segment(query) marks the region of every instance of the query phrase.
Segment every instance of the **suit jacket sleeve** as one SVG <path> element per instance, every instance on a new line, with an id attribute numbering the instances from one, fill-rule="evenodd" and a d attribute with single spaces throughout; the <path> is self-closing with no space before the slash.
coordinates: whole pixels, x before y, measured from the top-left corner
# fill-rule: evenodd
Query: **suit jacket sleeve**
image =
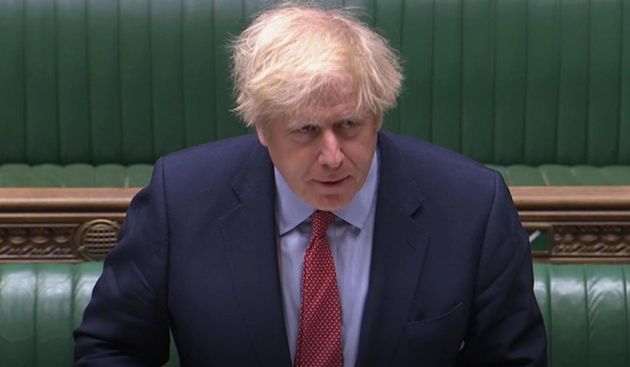
<path id="1" fill-rule="evenodd" d="M 488 218 L 476 282 L 475 297 L 472 306 L 468 329 L 463 348 L 458 358 L 458 366 L 547 366 L 546 345 L 546 338 L 541 314 L 534 296 L 531 251 L 527 234 L 523 229 L 507 188 L 500 176 L 495 174 L 495 194 Z"/>
<path id="2" fill-rule="evenodd" d="M 167 282 L 168 220 L 167 216 L 162 162 L 158 161 L 154 169 L 151 183 L 132 200 L 120 237 L 118 246 L 113 250 L 105 261 L 103 273 L 95 286 L 92 298 L 86 309 L 82 323 L 75 333 L 75 366 L 154 366 L 163 365 L 168 359 L 169 332 L 166 306 Z"/>

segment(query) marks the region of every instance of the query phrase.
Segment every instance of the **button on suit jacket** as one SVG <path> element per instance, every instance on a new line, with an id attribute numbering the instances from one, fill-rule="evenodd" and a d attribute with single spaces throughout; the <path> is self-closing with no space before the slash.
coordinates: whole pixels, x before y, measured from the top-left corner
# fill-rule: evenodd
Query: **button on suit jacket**
<path id="1" fill-rule="evenodd" d="M 162 365 L 168 358 L 169 329 L 173 334 L 182 366 L 291 366 L 284 322 L 277 254 L 273 166 L 266 149 L 251 135 L 206 144 L 166 156 L 156 163 L 150 184 L 132 200 L 118 246 L 110 253 L 76 336 L 75 358 L 77 366 L 121 366 Z M 532 291 L 531 250 L 507 189 L 499 174 L 457 154 L 424 142 L 388 133 L 379 133 L 378 144 L 381 159 L 369 286 L 361 327 L 357 366 L 546 366 L 545 336 L 541 316 Z"/>

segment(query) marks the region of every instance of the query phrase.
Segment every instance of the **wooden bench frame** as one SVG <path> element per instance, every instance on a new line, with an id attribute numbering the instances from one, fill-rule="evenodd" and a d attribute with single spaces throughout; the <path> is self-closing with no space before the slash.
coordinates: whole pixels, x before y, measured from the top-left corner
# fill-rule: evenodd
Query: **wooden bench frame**
<path id="1" fill-rule="evenodd" d="M 2 188 L 0 192 L 0 262 L 78 262 L 102 259 L 115 244 L 129 202 L 139 189 L 95 188 Z M 510 187 L 512 194 L 525 228 L 531 232 L 546 233 L 546 248 L 533 251 L 536 261 L 561 262 L 630 262 L 630 186 L 570 186 L 566 187 Z"/>

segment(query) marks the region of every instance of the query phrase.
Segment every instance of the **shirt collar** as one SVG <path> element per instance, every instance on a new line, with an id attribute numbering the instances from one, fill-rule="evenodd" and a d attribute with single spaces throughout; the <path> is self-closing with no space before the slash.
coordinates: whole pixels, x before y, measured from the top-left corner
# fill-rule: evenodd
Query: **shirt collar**
<path id="1" fill-rule="evenodd" d="M 274 166 L 274 172 L 277 195 L 276 200 L 277 220 L 279 232 L 281 236 L 290 231 L 309 218 L 315 209 L 303 200 L 290 188 L 280 172 Z M 347 206 L 333 212 L 336 216 L 340 218 L 361 230 L 364 228 L 369 217 L 376 196 L 378 180 L 378 175 L 379 155 L 377 150 L 374 154 L 370 168 L 364 184 Z"/>

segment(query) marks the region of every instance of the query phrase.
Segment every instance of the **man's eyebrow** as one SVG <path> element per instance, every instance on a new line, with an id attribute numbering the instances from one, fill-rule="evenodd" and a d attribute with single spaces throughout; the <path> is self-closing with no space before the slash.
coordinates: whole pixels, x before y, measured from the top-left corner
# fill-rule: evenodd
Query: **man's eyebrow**
<path id="1" fill-rule="evenodd" d="M 289 122 L 287 125 L 288 128 L 291 129 L 299 128 L 310 125 L 317 125 L 317 122 L 312 119 L 299 119 Z"/>
<path id="2" fill-rule="evenodd" d="M 318 119 L 310 118 L 299 118 L 288 122 L 287 127 L 289 129 L 294 129 L 299 127 L 303 127 L 309 125 L 317 126 L 319 123 Z M 352 112 L 336 119 L 334 123 L 342 122 L 347 120 L 360 121 L 368 120 L 371 116 L 367 113 L 363 112 Z"/>
<path id="3" fill-rule="evenodd" d="M 338 120 L 341 121 L 349 120 L 356 121 L 362 121 L 369 120 L 370 116 L 370 115 L 366 113 L 357 112 L 346 115 Z"/>

